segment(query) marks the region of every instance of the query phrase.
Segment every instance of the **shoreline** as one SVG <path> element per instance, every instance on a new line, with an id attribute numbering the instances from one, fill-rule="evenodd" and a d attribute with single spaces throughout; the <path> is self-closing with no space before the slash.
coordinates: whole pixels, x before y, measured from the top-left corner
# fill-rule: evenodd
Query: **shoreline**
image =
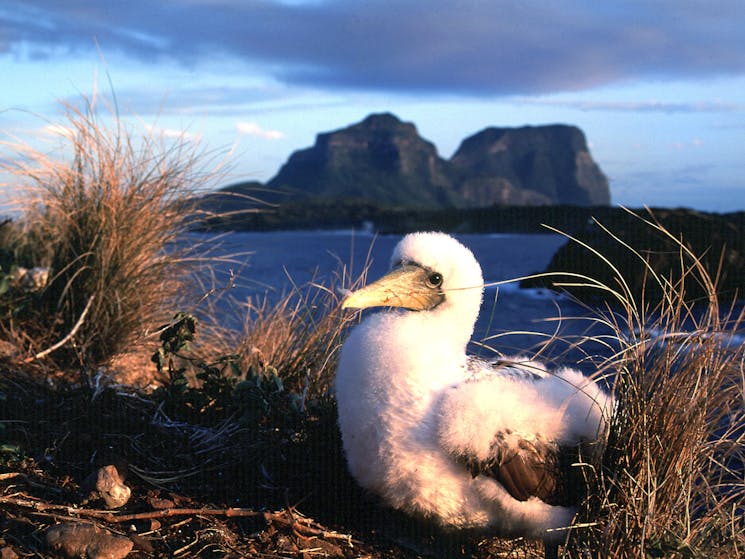
<path id="1" fill-rule="evenodd" d="M 309 201 L 279 205 L 276 209 L 256 211 L 250 208 L 232 209 L 230 215 L 217 215 L 201 220 L 194 230 L 205 231 L 277 232 L 282 231 L 320 231 L 352 230 L 357 233 L 386 234 L 402 234 L 419 230 L 438 230 L 449 233 L 552 233 L 552 228 L 570 234 L 586 229 L 593 219 L 601 223 L 620 219 L 632 212 L 638 214 L 647 214 L 649 210 L 654 214 L 674 215 L 684 219 L 688 216 L 729 223 L 745 229 L 745 211 L 726 213 L 712 213 L 683 208 L 642 208 L 628 209 L 618 206 L 498 206 L 475 208 L 432 210 L 398 207 L 390 208 L 368 203 L 347 203 L 343 201 Z"/>

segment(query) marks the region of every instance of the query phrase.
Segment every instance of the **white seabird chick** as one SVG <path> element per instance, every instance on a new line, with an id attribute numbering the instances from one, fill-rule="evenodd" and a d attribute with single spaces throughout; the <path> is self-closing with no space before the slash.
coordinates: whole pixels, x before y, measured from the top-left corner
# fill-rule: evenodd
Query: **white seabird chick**
<path id="1" fill-rule="evenodd" d="M 591 379 L 568 367 L 549 373 L 542 364 L 522 358 L 490 363 L 465 354 L 478 316 L 483 294 L 482 271 L 472 252 L 444 233 L 416 233 L 405 236 L 393 250 L 390 274 L 346 297 L 343 308 L 392 307 L 369 316 L 353 329 L 342 348 L 335 383 L 340 427 L 348 468 L 359 484 L 382 498 L 388 505 L 416 516 L 431 519 L 450 529 L 473 529 L 508 537 L 523 536 L 546 541 L 546 554 L 554 555 L 576 512 L 570 502 L 572 484 L 564 472 L 569 471 L 579 445 L 602 439 L 614 401 Z"/>

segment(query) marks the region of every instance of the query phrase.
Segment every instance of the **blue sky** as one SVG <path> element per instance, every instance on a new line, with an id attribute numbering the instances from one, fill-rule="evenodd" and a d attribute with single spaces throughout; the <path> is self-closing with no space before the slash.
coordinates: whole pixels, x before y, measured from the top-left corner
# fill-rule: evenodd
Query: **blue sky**
<path id="1" fill-rule="evenodd" d="M 450 157 L 462 139 L 488 126 L 513 126 L 562 122 L 578 125 L 585 131 L 594 157 L 609 178 L 614 203 L 630 206 L 684 206 L 716 211 L 745 210 L 745 2 L 737 0 L 591 2 L 586 0 L 457 1 L 373 0 L 170 0 L 93 1 L 5 0 L 0 6 L 0 140 L 42 141 L 48 124 L 62 121 L 60 102 L 79 100 L 81 95 L 108 94 L 110 79 L 121 111 L 145 127 L 167 134 L 186 133 L 211 151 L 231 153 L 228 182 L 271 179 L 292 151 L 312 145 L 316 133 L 354 124 L 372 112 L 390 111 L 416 124 L 421 135 L 434 143 L 443 157 Z"/>

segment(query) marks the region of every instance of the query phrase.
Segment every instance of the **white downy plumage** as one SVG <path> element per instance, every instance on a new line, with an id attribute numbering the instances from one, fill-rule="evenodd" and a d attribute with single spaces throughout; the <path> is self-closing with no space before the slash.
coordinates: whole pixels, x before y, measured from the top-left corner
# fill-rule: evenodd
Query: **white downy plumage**
<path id="1" fill-rule="evenodd" d="M 564 538 L 576 510 L 559 495 L 568 493 L 562 478 L 562 453 L 602 438 L 614 401 L 593 380 L 570 368 L 549 373 L 542 364 L 522 358 L 489 363 L 466 355 L 466 349 L 479 313 L 483 291 L 482 270 L 471 252 L 452 237 L 441 233 L 416 233 L 405 236 L 394 249 L 391 274 L 350 295 L 343 304 L 346 308 L 392 307 L 368 317 L 349 334 L 341 353 L 335 385 L 343 444 L 350 472 L 363 487 L 379 495 L 387 504 L 417 516 L 429 518 L 454 529 L 478 529 L 504 536 L 523 536 L 554 542 Z"/>

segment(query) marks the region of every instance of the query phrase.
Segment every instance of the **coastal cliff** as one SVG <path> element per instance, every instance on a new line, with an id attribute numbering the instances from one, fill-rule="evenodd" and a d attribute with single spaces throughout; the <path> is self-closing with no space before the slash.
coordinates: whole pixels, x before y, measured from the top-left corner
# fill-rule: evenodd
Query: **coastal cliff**
<path id="1" fill-rule="evenodd" d="M 240 212 L 247 209 L 267 209 L 266 204 L 277 205 L 288 218 L 312 207 L 317 217 L 328 214 L 322 208 L 334 208 L 334 227 L 347 216 L 395 211 L 453 211 L 500 206 L 608 206 L 611 198 L 607 179 L 590 155 L 584 133 L 578 127 L 562 124 L 508 128 L 489 127 L 465 139 L 451 159 L 441 157 L 433 143 L 420 136 L 415 125 L 388 113 L 371 114 L 362 121 L 338 130 L 318 134 L 312 146 L 293 152 L 274 177 L 265 184 L 255 182 L 234 184 L 206 197 L 205 203 L 215 214 Z M 231 218 L 229 228 L 253 228 L 236 218 Z M 326 227 L 327 223 L 317 222 L 315 227 Z M 284 227 L 296 228 L 296 224 L 289 222 Z M 253 216 L 249 221 L 262 220 Z"/>

